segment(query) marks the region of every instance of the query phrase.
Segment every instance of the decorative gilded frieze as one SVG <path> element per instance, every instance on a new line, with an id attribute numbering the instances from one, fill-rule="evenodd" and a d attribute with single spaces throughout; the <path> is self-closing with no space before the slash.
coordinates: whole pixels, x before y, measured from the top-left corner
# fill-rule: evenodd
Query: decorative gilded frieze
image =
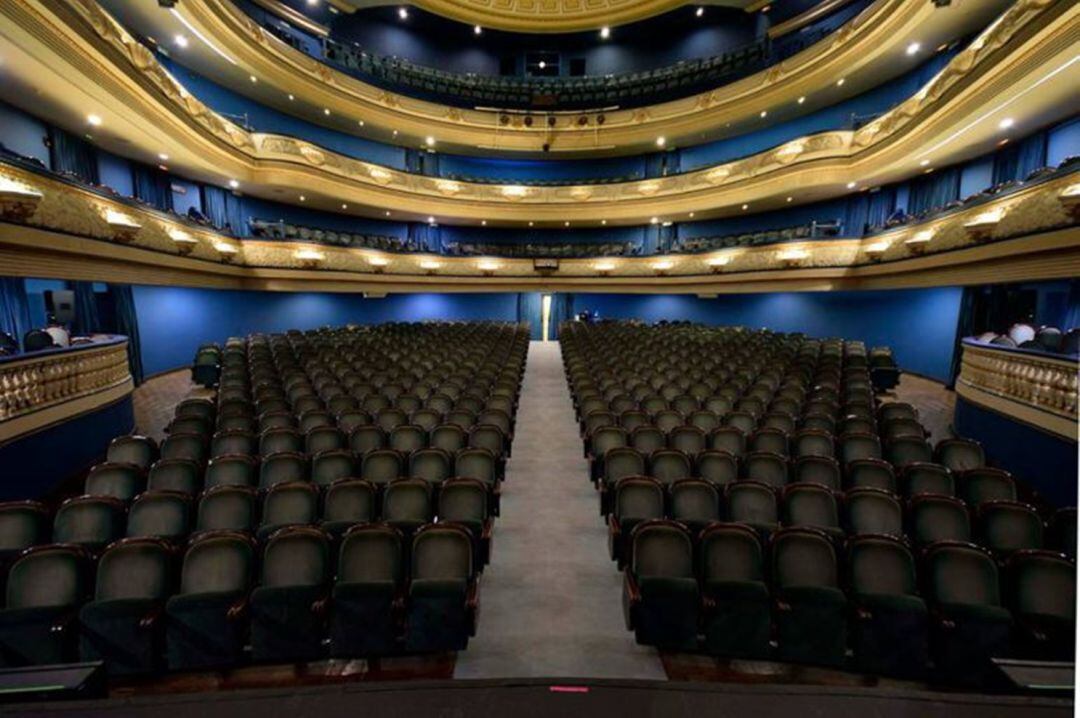
<path id="1" fill-rule="evenodd" d="M 1033 352 L 1011 350 L 969 340 L 964 340 L 961 369 L 956 390 L 963 396 L 1017 419 L 1077 441 L 1077 420 L 1078 372 L 1080 365 L 1075 358 L 1061 357 Z"/>
<path id="2" fill-rule="evenodd" d="M 84 411 L 92 396 L 123 394 L 131 391 L 132 383 L 129 368 L 126 338 L 99 344 L 95 344 L 0 362 L 0 441 L 7 441 L 42 425 L 37 417 L 48 417 L 50 423 L 68 418 Z"/>

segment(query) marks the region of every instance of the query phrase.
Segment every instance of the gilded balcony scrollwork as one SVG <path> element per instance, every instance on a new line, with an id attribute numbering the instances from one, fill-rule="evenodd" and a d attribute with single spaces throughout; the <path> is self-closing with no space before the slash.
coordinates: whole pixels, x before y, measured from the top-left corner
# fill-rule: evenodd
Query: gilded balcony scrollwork
<path id="1" fill-rule="evenodd" d="M 11 359 L 0 363 L 0 442 L 9 440 L 50 423 L 68 418 L 131 392 L 132 384 L 129 369 L 126 338 L 117 338 L 97 344 Z"/>
<path id="2" fill-rule="evenodd" d="M 1078 372 L 1080 365 L 1075 358 L 1054 356 L 1035 352 L 1009 350 L 965 339 L 957 390 L 961 396 L 1017 419 L 1076 441 L 1077 437 L 1077 413 Z"/>

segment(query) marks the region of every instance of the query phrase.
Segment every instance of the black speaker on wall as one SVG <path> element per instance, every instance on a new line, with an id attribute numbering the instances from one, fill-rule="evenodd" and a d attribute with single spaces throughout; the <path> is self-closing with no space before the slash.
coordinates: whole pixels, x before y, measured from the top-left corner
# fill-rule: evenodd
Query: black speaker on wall
<path id="1" fill-rule="evenodd" d="M 56 321 L 61 324 L 69 324 L 75 321 L 75 303 L 74 292 L 71 290 L 49 290 L 44 292 L 44 296 L 47 314 L 55 317 Z"/>

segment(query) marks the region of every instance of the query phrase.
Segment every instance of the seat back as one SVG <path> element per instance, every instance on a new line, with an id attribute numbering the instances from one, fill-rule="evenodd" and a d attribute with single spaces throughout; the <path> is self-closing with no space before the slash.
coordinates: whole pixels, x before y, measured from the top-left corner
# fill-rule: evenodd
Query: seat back
<path id="1" fill-rule="evenodd" d="M 762 582 L 764 578 L 764 552 L 757 534 L 752 530 L 740 524 L 712 524 L 702 532 L 700 543 L 700 574 L 706 591 L 713 584 L 730 582 Z"/>
<path id="2" fill-rule="evenodd" d="M 240 593 L 246 591 L 251 584 L 255 561 L 254 544 L 251 539 L 240 533 L 228 531 L 216 531 L 201 535 L 190 544 L 183 558 L 179 593 L 187 595 L 213 593 Z"/>
<path id="3" fill-rule="evenodd" d="M 261 585 L 265 587 L 280 587 L 321 586 L 327 584 L 330 574 L 330 541 L 326 534 L 314 527 L 294 526 L 279 530 L 270 537 L 264 549 L 261 564 Z"/>
<path id="4" fill-rule="evenodd" d="M 926 582 L 930 598 L 937 603 L 985 606 L 1001 606 L 1001 599 L 998 571 L 994 561 L 986 551 L 971 544 L 946 541 L 930 547 L 927 551 L 924 563 L 926 567 Z"/>
<path id="5" fill-rule="evenodd" d="M 725 492 L 726 519 L 730 521 L 750 524 L 757 526 L 775 526 L 778 522 L 778 513 L 776 495 L 771 487 L 759 482 L 741 481 L 727 485 Z"/>
<path id="6" fill-rule="evenodd" d="M 252 488 L 235 486 L 220 486 L 207 491 L 200 499 L 197 512 L 196 530 L 200 532 L 227 530 L 242 532 L 250 531 L 254 527 L 256 516 L 256 493 Z"/>
<path id="7" fill-rule="evenodd" d="M 849 534 L 857 536 L 868 534 L 898 536 L 903 536 L 903 516 L 901 504 L 892 494 L 879 489 L 864 487 L 849 491 L 845 497 L 846 525 Z"/>
<path id="8" fill-rule="evenodd" d="M 409 459 L 409 478 L 420 478 L 432 484 L 439 485 L 451 476 L 453 463 L 451 457 L 442 449 L 428 448 L 414 452 Z"/>
<path id="9" fill-rule="evenodd" d="M 824 431 L 804 429 L 795 436 L 794 456 L 799 457 L 806 457 L 811 456 L 833 458 L 835 449 L 832 435 Z"/>
<path id="10" fill-rule="evenodd" d="M 388 484 L 385 489 L 383 499 L 382 517 L 386 521 L 393 523 L 400 523 L 418 525 L 430 522 L 432 513 L 430 484 L 422 479 L 399 479 Z"/>
<path id="11" fill-rule="evenodd" d="M 793 480 L 798 483 L 811 483 L 821 485 L 833 490 L 840 490 L 841 476 L 839 463 L 835 459 L 823 456 L 807 455 L 796 459 L 793 469 Z"/>
<path id="12" fill-rule="evenodd" d="M 169 540 L 179 540 L 186 536 L 190 530 L 191 520 L 191 498 L 184 494 L 169 492 L 146 492 L 137 497 L 128 511 L 126 536 L 130 538 L 141 537 L 153 537 Z"/>
<path id="13" fill-rule="evenodd" d="M 955 496 L 955 487 L 952 472 L 945 466 L 938 464 L 922 462 L 912 462 L 905 466 L 902 473 L 903 487 L 906 496 L 913 497 L 923 494 L 933 494 L 949 496 Z"/>
<path id="14" fill-rule="evenodd" d="M 632 534 L 632 572 L 638 580 L 645 578 L 694 578 L 693 547 L 689 533 L 677 522 L 662 520 L 645 521 L 636 527 Z"/>
<path id="15" fill-rule="evenodd" d="M 785 457 L 789 455 L 789 438 L 786 432 L 777 429 L 761 428 L 754 432 L 749 439 L 749 448 L 751 452 L 762 452 L 769 453 Z"/>
<path id="16" fill-rule="evenodd" d="M 438 496 L 437 517 L 439 522 L 458 522 L 473 531 L 479 531 L 488 517 L 488 492 L 485 484 L 477 480 L 456 478 L 446 482 L 441 488 Z"/>
<path id="17" fill-rule="evenodd" d="M 98 563 L 94 599 L 98 601 L 133 599 L 154 600 L 165 600 L 175 588 L 174 561 L 171 547 L 167 543 L 153 538 L 141 537 L 124 539 L 113 544 L 105 551 Z"/>
<path id="18" fill-rule="evenodd" d="M 955 498 L 930 494 L 924 494 L 911 499 L 909 514 L 911 525 L 909 534 L 917 545 L 924 546 L 940 541 L 958 541 L 965 542 L 971 539 L 970 517 L 966 508 L 962 502 Z"/>
<path id="19" fill-rule="evenodd" d="M 162 460 L 171 459 L 181 459 L 190 461 L 202 466 L 207 457 L 207 447 L 203 436 L 193 433 L 175 433 L 169 435 L 161 445 L 160 450 L 160 456 Z"/>
<path id="20" fill-rule="evenodd" d="M 855 433 L 842 435 L 839 439 L 839 451 L 842 464 L 847 465 L 854 461 L 862 459 L 882 459 L 882 454 L 880 441 L 877 436 L 870 434 Z"/>
<path id="21" fill-rule="evenodd" d="M 197 494 L 201 486 L 201 465 L 188 459 L 175 459 L 163 458 L 154 463 L 148 474 L 147 489 L 155 491 L 174 491 L 191 495 Z"/>
<path id="22" fill-rule="evenodd" d="M 376 488 L 368 482 L 361 480 L 344 479 L 333 483 L 325 491 L 322 516 L 324 521 L 361 523 L 373 521 L 376 514 Z"/>
<path id="23" fill-rule="evenodd" d="M 376 485 L 385 485 L 405 475 L 402 457 L 399 453 L 391 449 L 377 449 L 367 454 L 362 458 L 360 477 Z"/>
<path id="24" fill-rule="evenodd" d="M 754 451 L 747 454 L 742 461 L 742 469 L 745 477 L 750 480 L 759 482 L 776 488 L 780 488 L 786 485 L 788 480 L 788 464 L 784 457 L 774 453 Z"/>
<path id="25" fill-rule="evenodd" d="M 9 552 L 20 551 L 28 547 L 45 543 L 49 533 L 49 515 L 43 504 L 30 501 L 14 501 L 0 504 L 0 551 Z"/>
<path id="26" fill-rule="evenodd" d="M 386 436 L 382 429 L 374 425 L 361 425 L 354 428 L 350 434 L 349 441 L 349 445 L 353 452 L 359 456 L 365 456 L 369 453 L 382 448 L 386 447 Z"/>
<path id="27" fill-rule="evenodd" d="M 838 584 L 837 558 L 833 545 L 826 536 L 815 530 L 799 528 L 786 528 L 772 535 L 772 575 L 774 584 L 780 589 L 809 586 L 837 588 Z"/>
<path id="28" fill-rule="evenodd" d="M 672 449 L 662 449 L 653 452 L 649 459 L 649 475 L 666 485 L 670 485 L 678 481 L 691 477 L 692 472 L 690 459 L 683 452 Z"/>
<path id="29" fill-rule="evenodd" d="M 1007 567 L 1010 607 L 1017 616 L 1052 616 L 1075 623 L 1076 615 L 1076 565 L 1064 556 L 1047 551 L 1019 551 L 1010 558 Z"/>
<path id="30" fill-rule="evenodd" d="M 353 477 L 356 468 L 352 453 L 344 449 L 333 449 L 318 453 L 313 457 L 311 465 L 311 481 L 320 486 L 327 486 L 339 480 Z"/>
<path id="31" fill-rule="evenodd" d="M 259 477 L 259 489 L 268 489 L 279 484 L 308 481 L 308 463 L 306 458 L 303 454 L 296 452 L 279 452 L 264 458 L 260 466 Z"/>
<path id="32" fill-rule="evenodd" d="M 418 531 L 413 539 L 411 555 L 411 576 L 413 580 L 469 581 L 474 576 L 472 539 L 466 531 L 460 527 L 450 524 L 431 524 Z"/>
<path id="33" fill-rule="evenodd" d="M 124 501 L 129 501 L 142 490 L 143 482 L 143 475 L 141 470 L 133 464 L 108 462 L 94 466 L 87 476 L 84 486 L 84 495 L 112 497 Z"/>
<path id="34" fill-rule="evenodd" d="M 899 538 L 867 535 L 852 538 L 847 547 L 848 584 L 854 594 L 917 595 L 916 571 L 915 563 L 910 551 Z"/>
<path id="35" fill-rule="evenodd" d="M 954 472 L 967 471 L 985 466 L 985 455 L 981 444 L 973 440 L 956 438 L 954 439 L 945 439 L 939 442 L 935 452 L 937 461 Z"/>
<path id="36" fill-rule="evenodd" d="M 209 490 L 218 486 L 255 486 L 258 476 L 258 462 L 253 456 L 227 455 L 214 458 L 208 463 L 205 475 L 205 489 Z"/>
<path id="37" fill-rule="evenodd" d="M 430 433 L 430 446 L 434 448 L 438 448 L 453 454 L 462 449 L 467 445 L 468 437 L 465 431 L 459 426 L 455 424 L 443 424 L 433 428 Z"/>
<path id="38" fill-rule="evenodd" d="M 346 584 L 381 583 L 392 583 L 396 586 L 400 586 L 404 576 L 403 553 L 403 541 L 401 533 L 392 527 L 382 525 L 373 524 L 353 527 L 345 535 L 339 552 L 337 576 L 337 582 Z"/>
<path id="39" fill-rule="evenodd" d="M 926 440 L 922 438 L 905 436 L 893 439 L 888 442 L 886 454 L 886 459 L 896 467 L 901 469 L 908 464 L 914 462 L 931 462 L 933 458 L 933 452 Z"/>
<path id="40" fill-rule="evenodd" d="M 1042 520 L 1032 506 L 1018 502 L 1006 501 L 992 501 L 981 504 L 976 511 L 978 530 L 979 544 L 997 553 L 1008 553 L 1023 549 L 1042 549 L 1044 544 L 1044 528 Z"/>
<path id="41" fill-rule="evenodd" d="M 984 467 L 967 471 L 960 477 L 960 495 L 970 506 L 977 506 L 988 501 L 1015 501 L 1017 497 L 1016 485 L 1011 475 L 1003 470 Z"/>
<path id="42" fill-rule="evenodd" d="M 123 535 L 124 517 L 123 505 L 119 500 L 109 497 L 82 496 L 69 499 L 63 502 L 55 515 L 53 525 L 53 540 L 57 543 L 74 544 L 91 548 L 102 547 Z"/>
<path id="43" fill-rule="evenodd" d="M 624 478 L 632 476 L 643 476 L 646 472 L 646 462 L 644 456 L 636 450 L 628 447 L 613 449 L 609 451 L 605 459 L 604 476 L 605 483 L 611 485 Z"/>
<path id="44" fill-rule="evenodd" d="M 115 438 L 109 445 L 106 456 L 106 460 L 111 463 L 124 463 L 134 465 L 143 471 L 147 471 L 157 456 L 157 445 L 152 439 L 139 435 L 128 435 Z"/>
<path id="45" fill-rule="evenodd" d="M 734 457 L 726 452 L 710 449 L 700 453 L 697 458 L 697 476 L 716 485 L 721 486 L 734 482 L 738 477 L 738 470 L 737 463 Z"/>
<path id="46" fill-rule="evenodd" d="M 785 489 L 783 495 L 784 517 L 785 526 L 805 526 L 826 529 L 839 528 L 839 513 L 835 496 L 829 489 L 813 484 L 792 484 Z"/>
<path id="47" fill-rule="evenodd" d="M 710 522 L 718 521 L 720 517 L 719 494 L 715 485 L 703 480 L 690 479 L 677 482 L 670 487 L 671 509 L 671 515 L 674 520 L 681 522 L 690 527 L 702 527 Z"/>
<path id="48" fill-rule="evenodd" d="M 263 500 L 261 524 L 263 527 L 314 524 L 318 514 L 318 489 L 315 485 L 305 482 L 291 482 L 273 485 L 267 492 Z"/>
<path id="49" fill-rule="evenodd" d="M 85 554 L 80 550 L 70 546 L 52 545 L 32 548 L 21 556 L 12 567 L 7 578 L 5 609 L 17 609 L 76 605 L 86 599 L 89 592 L 89 581 Z"/>
<path id="50" fill-rule="evenodd" d="M 633 520 L 637 521 L 660 518 L 664 517 L 664 497 L 663 488 L 658 481 L 650 478 L 640 477 L 628 477 L 620 480 L 615 486 L 615 497 L 613 513 L 619 521 Z"/>

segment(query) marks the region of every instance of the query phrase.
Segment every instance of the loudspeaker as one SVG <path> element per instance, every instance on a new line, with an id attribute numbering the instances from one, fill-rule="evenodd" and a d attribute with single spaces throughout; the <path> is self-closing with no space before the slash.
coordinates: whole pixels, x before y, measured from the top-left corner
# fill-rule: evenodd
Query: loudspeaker
<path id="1" fill-rule="evenodd" d="M 103 698 L 107 693 L 106 673 L 102 661 L 93 662 L 0 669 L 0 702 L 44 701 Z"/>
<path id="2" fill-rule="evenodd" d="M 69 324 L 75 321 L 75 299 L 73 290 L 49 290 L 44 292 L 44 296 L 47 313 L 54 316 L 59 324 Z"/>

